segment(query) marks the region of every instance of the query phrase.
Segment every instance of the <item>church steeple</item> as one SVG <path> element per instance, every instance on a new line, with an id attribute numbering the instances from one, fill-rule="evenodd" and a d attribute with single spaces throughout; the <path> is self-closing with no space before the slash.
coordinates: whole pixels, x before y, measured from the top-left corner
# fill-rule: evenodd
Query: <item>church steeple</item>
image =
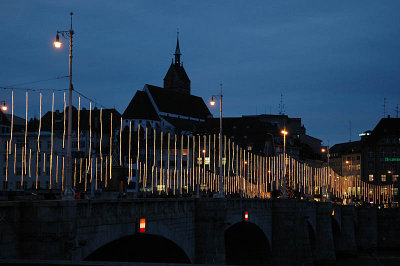
<path id="1" fill-rule="evenodd" d="M 180 50 L 179 41 L 179 30 L 177 33 L 177 40 L 175 52 L 174 54 L 175 58 L 175 62 L 172 62 L 168 71 L 165 77 L 164 78 L 164 88 L 167 89 L 182 93 L 189 94 L 190 94 L 190 80 L 188 76 L 181 63 L 180 56 L 182 55 Z"/>
<path id="2" fill-rule="evenodd" d="M 175 54 L 175 65 L 181 66 L 180 65 L 180 56 L 182 55 L 180 51 L 179 42 L 179 31 L 177 31 L 177 43 L 175 52 L 174 56 Z"/>

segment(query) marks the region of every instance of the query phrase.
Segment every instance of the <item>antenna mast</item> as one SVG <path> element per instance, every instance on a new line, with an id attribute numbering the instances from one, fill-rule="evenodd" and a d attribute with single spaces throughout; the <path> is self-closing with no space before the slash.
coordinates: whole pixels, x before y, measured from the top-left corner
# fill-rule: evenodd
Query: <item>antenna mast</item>
<path id="1" fill-rule="evenodd" d="M 383 116 L 385 119 L 386 115 L 386 105 L 387 101 L 386 100 L 388 99 L 384 98 L 383 111 Z"/>
<path id="2" fill-rule="evenodd" d="M 351 120 L 349 120 L 349 142 L 351 142 Z"/>
<path id="3" fill-rule="evenodd" d="M 284 115 L 285 111 L 284 109 L 285 107 L 283 103 L 283 96 L 282 92 L 280 98 L 279 111 L 279 115 Z"/>

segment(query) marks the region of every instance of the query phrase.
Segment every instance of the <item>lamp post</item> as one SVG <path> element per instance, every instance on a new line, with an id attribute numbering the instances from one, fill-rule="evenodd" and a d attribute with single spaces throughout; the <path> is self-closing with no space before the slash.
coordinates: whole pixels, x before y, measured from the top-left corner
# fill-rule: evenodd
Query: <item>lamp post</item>
<path id="1" fill-rule="evenodd" d="M 57 48 L 61 48 L 61 44 L 59 36 L 61 34 L 69 43 L 69 95 L 68 118 L 68 128 L 67 151 L 67 156 L 65 183 L 63 197 L 61 197 L 65 200 L 70 200 L 74 199 L 75 192 L 72 186 L 72 167 L 71 169 L 72 164 L 71 153 L 71 142 L 72 120 L 72 92 L 73 88 L 72 81 L 72 58 L 73 36 L 74 32 L 72 28 L 72 18 L 73 14 L 71 11 L 70 16 L 70 29 L 67 31 L 57 31 L 56 39 L 53 45 Z"/>
<path id="2" fill-rule="evenodd" d="M 217 98 L 219 98 L 220 108 L 220 123 L 219 142 L 219 173 L 220 171 L 219 178 L 219 182 L 218 186 L 219 190 L 218 196 L 223 199 L 224 195 L 223 176 L 224 175 L 222 167 L 222 146 L 223 148 L 222 141 L 222 115 L 222 100 L 223 96 L 222 91 L 222 84 L 220 84 L 220 94 L 212 96 L 212 101 L 211 99 L 210 105 L 213 106 L 215 105 L 214 97 Z"/>
<path id="3" fill-rule="evenodd" d="M 321 150 L 323 153 L 327 152 L 327 164 L 328 180 L 330 180 L 330 171 L 329 166 L 330 168 L 330 163 L 329 159 L 330 160 L 329 146 L 329 144 L 326 148 L 322 148 Z M 329 193 L 328 184 L 325 184 L 326 196 L 327 194 L 326 199 L 327 200 L 325 201 L 330 202 L 330 197 Z"/>
<path id="4" fill-rule="evenodd" d="M 284 157 L 283 174 L 283 183 L 282 194 L 282 198 L 286 199 L 287 198 L 286 189 L 286 136 L 288 133 L 289 132 L 285 130 L 287 129 L 283 129 L 281 132 L 284 138 Z"/>

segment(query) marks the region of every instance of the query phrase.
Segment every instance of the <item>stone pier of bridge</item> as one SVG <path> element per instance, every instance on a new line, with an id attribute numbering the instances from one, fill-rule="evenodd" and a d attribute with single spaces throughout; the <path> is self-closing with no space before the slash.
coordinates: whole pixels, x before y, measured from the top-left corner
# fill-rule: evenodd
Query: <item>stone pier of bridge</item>
<path id="1" fill-rule="evenodd" d="M 178 198 L 174 199 L 138 199 L 104 200 L 46 201 L 0 202 L 0 259 L 34 259 L 79 261 L 85 259 L 101 248 L 124 237 L 139 234 L 139 219 L 146 219 L 145 234 L 159 236 L 173 242 L 184 252 L 191 263 L 212 264 L 227 264 L 230 259 L 229 250 L 230 245 L 228 235 L 230 229 L 240 230 L 250 224 L 265 240 L 265 251 L 269 263 L 283 265 L 298 264 L 311 265 L 315 263 L 334 263 L 337 254 L 355 254 L 358 248 L 368 249 L 377 245 L 377 235 L 376 214 L 372 208 L 358 209 L 354 207 L 287 199 L 223 199 L 207 198 L 193 199 Z M 249 219 L 243 218 L 246 212 Z"/>

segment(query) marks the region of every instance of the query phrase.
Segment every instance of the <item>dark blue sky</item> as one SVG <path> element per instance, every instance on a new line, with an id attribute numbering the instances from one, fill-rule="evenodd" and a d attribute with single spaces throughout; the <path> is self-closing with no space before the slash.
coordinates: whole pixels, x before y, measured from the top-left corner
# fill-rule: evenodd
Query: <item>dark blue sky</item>
<path id="1" fill-rule="evenodd" d="M 21 1 L 1 0 L 0 5 L 0 86 L 19 85 L 16 87 L 61 89 L 68 87 L 67 79 L 20 85 L 25 82 L 48 79 L 67 74 L 68 69 L 67 44 L 60 50 L 55 50 L 52 45 L 56 31 L 69 29 L 69 12 L 74 11 L 75 46 L 74 51 L 74 84 L 76 89 L 107 107 L 115 107 L 122 113 L 137 89 L 142 89 L 145 83 L 162 86 L 162 81 L 171 61 L 176 43 L 176 28 L 180 29 L 180 40 L 184 66 L 192 82 L 192 93 L 208 101 L 211 95 L 218 93 L 219 83 L 224 82 L 224 114 L 228 116 L 239 116 L 243 114 L 277 113 L 282 92 L 286 113 L 292 117 L 301 117 L 309 134 L 331 144 L 349 140 L 349 119 L 352 124 L 352 139 L 358 139 L 358 133 L 373 128 L 383 115 L 383 98 L 387 97 L 387 111 L 394 117 L 396 104 L 400 104 L 399 86 L 400 82 L 400 1 L 250 1 L 211 1 Z M 16 92 L 16 113 L 24 115 L 24 92 Z M 30 114 L 38 114 L 37 93 L 30 92 Z M 50 91 L 45 91 L 44 107 L 47 111 L 51 106 Z M 9 101 L 11 92 L 0 89 L 0 99 Z M 62 94 L 56 93 L 56 108 L 62 105 Z M 218 112 L 212 109 L 213 114 L 217 116 Z M 82 101 L 87 107 L 89 101 Z"/>

